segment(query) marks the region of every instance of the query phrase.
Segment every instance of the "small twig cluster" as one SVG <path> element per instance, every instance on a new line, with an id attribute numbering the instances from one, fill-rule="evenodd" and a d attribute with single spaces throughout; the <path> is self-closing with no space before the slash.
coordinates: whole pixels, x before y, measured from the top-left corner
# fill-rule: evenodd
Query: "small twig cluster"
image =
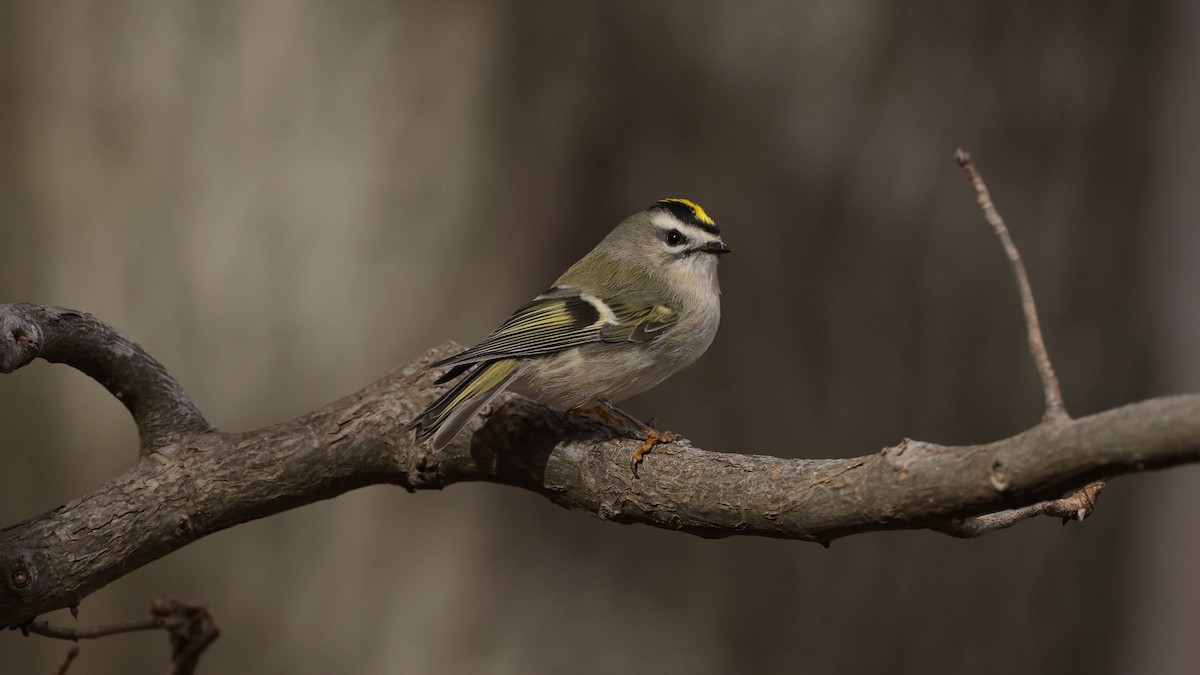
<path id="1" fill-rule="evenodd" d="M 26 636 L 32 634 L 75 642 L 140 631 L 163 629 L 167 631 L 172 649 L 172 675 L 189 675 L 194 672 L 200 657 L 204 651 L 219 635 L 219 631 L 206 607 L 161 597 L 152 603 L 150 619 L 90 628 L 72 628 L 52 625 L 45 621 L 31 620 L 18 627 Z M 73 644 L 56 673 L 65 673 L 79 653 L 79 646 Z"/>

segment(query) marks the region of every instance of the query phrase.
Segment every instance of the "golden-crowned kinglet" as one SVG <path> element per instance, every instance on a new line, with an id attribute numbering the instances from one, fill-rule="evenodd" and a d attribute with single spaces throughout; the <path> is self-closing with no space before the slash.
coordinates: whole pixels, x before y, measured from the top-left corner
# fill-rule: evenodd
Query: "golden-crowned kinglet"
<path id="1" fill-rule="evenodd" d="M 418 442 L 431 438 L 434 449 L 444 448 L 480 408 L 507 388 L 544 403 L 567 410 L 597 405 L 636 425 L 647 442 L 633 454 L 633 468 L 656 443 L 678 440 L 678 435 L 657 431 L 617 409 L 613 403 L 649 389 L 696 360 L 714 340 L 720 316 L 717 256 L 732 251 L 722 240 L 717 226 L 698 204 L 685 199 L 665 199 L 623 221 L 590 252 L 569 268 L 550 289 L 523 307 L 477 345 L 433 366 L 452 366 L 437 384 L 463 377 L 404 428 L 415 429 Z"/>

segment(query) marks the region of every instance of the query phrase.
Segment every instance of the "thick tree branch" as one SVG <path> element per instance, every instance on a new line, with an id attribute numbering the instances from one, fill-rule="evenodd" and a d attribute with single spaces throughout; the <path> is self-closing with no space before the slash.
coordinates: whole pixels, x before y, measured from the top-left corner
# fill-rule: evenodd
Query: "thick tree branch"
<path id="1" fill-rule="evenodd" d="M 221 529 L 371 484 L 390 483 L 414 489 L 439 489 L 464 480 L 501 482 L 538 492 L 559 505 L 620 523 L 640 523 L 711 537 L 748 534 L 823 542 L 858 532 L 942 526 L 957 520 L 1052 499 L 1099 478 L 1200 460 L 1200 395 L 1153 400 L 1054 425 L 1041 425 L 1009 439 L 978 446 L 948 447 L 910 440 L 870 455 L 847 459 L 808 460 L 703 451 L 685 442 L 661 446 L 642 463 L 640 480 L 632 475 L 627 460 L 636 441 L 617 437 L 596 422 L 559 413 L 519 397 L 507 396 L 493 413 L 440 453 L 418 446 L 400 428 L 436 394 L 428 364 L 460 349 L 448 343 L 362 390 L 302 417 L 252 432 L 166 429 L 163 437 L 175 439 L 145 455 L 125 474 L 64 506 L 0 532 L 0 625 L 19 625 L 46 611 L 76 605 L 83 597 L 136 568 Z M 156 372 L 161 366 L 135 362 L 132 373 Z M 138 349 L 130 360 L 151 358 Z M 16 306 L 25 317 L 33 314 L 26 306 Z M 91 348 L 108 349 L 103 340 Z M 0 306 L 0 316 L 14 309 Z"/>
<path id="2" fill-rule="evenodd" d="M 112 327 L 85 313 L 57 307 L 21 303 L 2 306 L 0 313 L 0 373 L 10 373 L 39 357 L 51 362 L 67 364 L 88 375 L 101 384 L 129 410 L 138 429 L 141 453 L 173 443 L 186 436 L 212 429 L 184 389 L 166 369 L 140 346 Z"/>

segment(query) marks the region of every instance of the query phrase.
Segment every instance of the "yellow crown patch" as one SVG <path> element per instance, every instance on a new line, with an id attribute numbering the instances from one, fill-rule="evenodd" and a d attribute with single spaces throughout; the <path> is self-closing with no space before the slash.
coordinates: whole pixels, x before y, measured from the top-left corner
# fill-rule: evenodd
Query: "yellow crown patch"
<path id="1" fill-rule="evenodd" d="M 679 204 L 688 208 L 692 213 L 693 218 L 699 222 L 708 225 L 716 225 L 713 220 L 703 209 L 700 205 L 690 200 L 682 198 L 668 198 L 660 200 L 659 204 Z"/>

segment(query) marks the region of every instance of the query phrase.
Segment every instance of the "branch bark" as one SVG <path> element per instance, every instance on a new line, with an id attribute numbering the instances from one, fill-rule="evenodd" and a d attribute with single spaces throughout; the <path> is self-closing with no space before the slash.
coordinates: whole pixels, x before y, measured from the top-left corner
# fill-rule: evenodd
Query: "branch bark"
<path id="1" fill-rule="evenodd" d="M 83 597 L 136 568 L 221 529 L 372 484 L 389 483 L 412 489 L 440 489 L 460 481 L 491 481 L 533 490 L 563 507 L 622 523 L 638 523 L 710 537 L 748 534 L 828 543 L 836 538 L 873 529 L 952 528 L 963 519 L 1051 500 L 1100 478 L 1200 460 L 1200 395 L 1165 398 L 1129 405 L 1085 418 L 1040 425 L 1016 436 L 984 445 L 948 447 L 908 439 L 872 454 L 846 459 L 795 459 L 704 451 L 684 441 L 655 448 L 635 478 L 626 461 L 636 444 L 594 421 L 562 414 L 510 394 L 441 453 L 418 446 L 400 428 L 437 393 L 427 365 L 460 349 L 448 342 L 367 387 L 310 414 L 253 432 L 229 433 L 209 427 L 163 367 L 137 346 L 113 349 L 115 332 L 85 314 L 30 305 L 0 305 L 0 327 L 22 326 L 27 335 L 52 336 L 69 321 L 88 328 L 71 339 L 0 339 L 0 360 L 10 370 L 29 362 L 45 344 L 55 344 L 54 359 L 109 376 L 109 391 L 122 392 L 150 448 L 128 472 L 68 504 L 0 532 L 0 626 L 18 626 L 47 611 L 77 605 Z M 123 359 L 121 366 L 103 367 L 108 359 Z M 160 391 L 168 403 L 153 404 Z"/>
<path id="2" fill-rule="evenodd" d="M 98 382 L 126 406 L 137 426 L 142 454 L 175 442 L 184 437 L 213 430 L 179 382 L 139 345 L 114 328 L 85 313 L 57 307 L 21 303 L 4 306 L 0 316 L 0 373 L 10 373 L 39 357 L 51 362 L 61 362 L 74 367 Z"/>

